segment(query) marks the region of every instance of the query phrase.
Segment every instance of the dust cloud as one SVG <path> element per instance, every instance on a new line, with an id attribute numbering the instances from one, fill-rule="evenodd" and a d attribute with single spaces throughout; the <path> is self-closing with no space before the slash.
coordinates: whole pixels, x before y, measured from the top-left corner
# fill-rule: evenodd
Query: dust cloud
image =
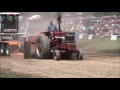
<path id="1" fill-rule="evenodd" d="M 49 24 L 50 20 L 52 20 L 56 21 L 56 20 L 55 16 L 56 12 L 20 12 L 21 16 L 25 17 L 21 20 L 23 21 L 20 21 L 20 32 L 24 32 L 24 29 L 28 28 L 27 29 L 27 33 L 26 31 L 27 35 L 28 36 L 31 35 L 29 36 L 34 35 L 39 35 L 40 31 L 41 32 L 47 31 L 47 28 Z M 39 19 L 33 20 L 29 20 L 30 16 L 31 17 L 35 15 L 39 15 L 42 17 Z M 27 23 L 29 23 L 29 25 L 27 28 Z"/>

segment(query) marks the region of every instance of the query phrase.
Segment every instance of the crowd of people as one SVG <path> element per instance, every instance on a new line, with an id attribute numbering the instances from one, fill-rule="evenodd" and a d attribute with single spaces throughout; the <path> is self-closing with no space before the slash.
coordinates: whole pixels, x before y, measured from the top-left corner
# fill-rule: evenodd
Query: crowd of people
<path id="1" fill-rule="evenodd" d="M 120 35 L 120 23 L 116 17 L 111 17 L 113 16 L 109 17 L 111 16 L 107 17 L 109 16 L 104 17 L 106 16 L 102 17 L 98 19 L 93 19 L 85 20 L 83 19 L 79 20 L 79 22 L 75 24 L 76 23 L 69 25 L 71 24 L 67 25 L 64 25 L 64 30 L 65 28 L 68 32 L 68 30 L 78 33 L 77 34 L 79 33 L 80 34 L 86 34 L 90 35 L 88 34 L 101 35 Z"/>

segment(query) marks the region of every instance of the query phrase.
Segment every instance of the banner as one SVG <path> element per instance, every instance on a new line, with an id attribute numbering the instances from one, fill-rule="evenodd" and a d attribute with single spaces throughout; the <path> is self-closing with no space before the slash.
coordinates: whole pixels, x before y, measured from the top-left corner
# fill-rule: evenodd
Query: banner
<path id="1" fill-rule="evenodd" d="M 83 34 L 79 34 L 79 39 L 83 39 Z"/>
<path id="2" fill-rule="evenodd" d="M 93 39 L 93 35 L 89 35 L 88 37 L 89 41 L 91 39 Z"/>
<path id="3" fill-rule="evenodd" d="M 117 40 L 117 35 L 111 35 L 111 40 Z"/>

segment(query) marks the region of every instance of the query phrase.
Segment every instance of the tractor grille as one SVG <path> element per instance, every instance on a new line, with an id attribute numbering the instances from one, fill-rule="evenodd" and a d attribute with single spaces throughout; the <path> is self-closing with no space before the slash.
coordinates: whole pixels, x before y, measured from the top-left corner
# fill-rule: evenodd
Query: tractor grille
<path id="1" fill-rule="evenodd" d="M 66 44 L 71 44 L 75 43 L 75 33 L 71 32 L 70 33 L 66 33 Z"/>

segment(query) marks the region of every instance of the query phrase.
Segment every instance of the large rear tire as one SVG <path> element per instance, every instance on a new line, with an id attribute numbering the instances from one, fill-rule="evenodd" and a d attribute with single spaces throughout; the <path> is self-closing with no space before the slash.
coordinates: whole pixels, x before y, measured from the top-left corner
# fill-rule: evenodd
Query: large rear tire
<path id="1" fill-rule="evenodd" d="M 45 36 L 41 34 L 41 36 L 40 34 L 36 40 L 36 44 L 35 48 L 36 56 L 38 59 L 50 59 L 50 42 L 47 36 Z"/>

